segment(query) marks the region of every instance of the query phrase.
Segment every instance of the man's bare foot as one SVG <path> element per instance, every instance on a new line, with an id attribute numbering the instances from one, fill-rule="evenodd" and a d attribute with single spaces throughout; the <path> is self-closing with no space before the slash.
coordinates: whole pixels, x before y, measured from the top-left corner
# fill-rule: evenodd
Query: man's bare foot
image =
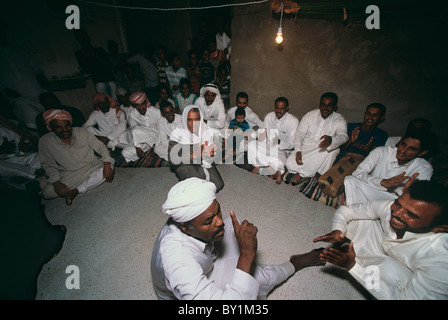
<path id="1" fill-rule="evenodd" d="M 280 171 L 278 171 L 273 175 L 271 176 L 274 181 L 278 184 L 281 184 L 282 180 L 282 173 L 281 175 Z"/>
<path id="2" fill-rule="evenodd" d="M 304 268 L 312 266 L 321 266 L 325 265 L 326 262 L 321 260 L 320 257 L 320 253 L 325 249 L 323 248 L 318 248 L 320 249 L 315 249 L 307 253 L 294 255 L 290 257 L 290 262 L 294 265 L 295 269 L 295 271 L 298 271 Z"/>
<path id="3" fill-rule="evenodd" d="M 77 189 L 73 189 L 66 193 L 64 196 L 66 200 L 66 204 L 70 206 L 72 203 L 75 197 L 79 194 L 79 190 Z"/>

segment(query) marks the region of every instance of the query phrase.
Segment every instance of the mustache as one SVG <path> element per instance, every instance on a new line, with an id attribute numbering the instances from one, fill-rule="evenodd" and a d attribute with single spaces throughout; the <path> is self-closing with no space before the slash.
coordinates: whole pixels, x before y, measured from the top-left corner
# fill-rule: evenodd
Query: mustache
<path id="1" fill-rule="evenodd" d="M 223 222 L 223 225 L 219 227 L 217 231 L 215 231 L 212 235 L 212 237 L 214 237 L 222 231 L 224 231 L 224 227 L 225 225 Z"/>
<path id="2" fill-rule="evenodd" d="M 392 218 L 394 218 L 400 222 L 406 225 L 407 227 L 407 223 L 406 222 L 402 220 L 398 217 L 394 215 L 392 215 Z"/>

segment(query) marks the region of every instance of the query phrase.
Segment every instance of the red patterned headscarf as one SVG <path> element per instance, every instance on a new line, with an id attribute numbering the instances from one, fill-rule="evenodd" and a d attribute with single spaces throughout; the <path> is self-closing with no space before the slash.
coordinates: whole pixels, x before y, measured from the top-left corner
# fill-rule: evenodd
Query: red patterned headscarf
<path id="1" fill-rule="evenodd" d="M 64 110 L 58 109 L 49 109 L 51 110 L 44 111 L 42 115 L 46 126 L 48 131 L 52 131 L 51 130 L 50 124 L 52 120 L 66 120 L 70 122 L 71 125 L 73 122 L 72 117 L 70 113 Z"/>
<path id="2" fill-rule="evenodd" d="M 135 92 L 129 97 L 129 101 L 134 104 L 141 104 L 146 101 L 146 106 L 149 108 L 151 105 L 150 101 L 147 99 L 147 95 L 143 92 Z"/>

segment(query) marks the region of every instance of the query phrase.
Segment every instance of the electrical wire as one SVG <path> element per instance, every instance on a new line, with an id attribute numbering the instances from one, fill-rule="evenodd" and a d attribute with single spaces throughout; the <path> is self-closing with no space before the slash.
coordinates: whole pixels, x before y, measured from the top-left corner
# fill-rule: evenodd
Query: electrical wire
<path id="1" fill-rule="evenodd" d="M 280 24 L 280 28 L 282 28 L 282 21 L 283 17 L 284 7 L 283 0 L 281 3 L 281 11 Z"/>
<path id="2" fill-rule="evenodd" d="M 115 8 L 124 9 L 138 10 L 153 11 L 173 11 L 194 10 L 198 10 L 211 9 L 227 7 L 234 6 L 240 6 L 256 4 L 260 4 L 268 1 L 270 0 L 265 0 L 246 2 L 243 3 L 229 4 L 211 6 L 201 7 L 197 7 L 175 8 L 156 8 L 140 7 L 136 7 L 116 5 L 99 3 L 90 1 L 80 0 L 79 1 L 83 3 L 95 5 Z"/>

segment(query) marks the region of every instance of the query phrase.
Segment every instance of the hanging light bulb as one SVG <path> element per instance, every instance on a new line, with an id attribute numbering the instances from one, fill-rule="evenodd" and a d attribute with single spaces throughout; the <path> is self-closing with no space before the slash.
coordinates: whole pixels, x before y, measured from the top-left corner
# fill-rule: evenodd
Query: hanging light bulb
<path id="1" fill-rule="evenodd" d="M 284 7 L 283 2 L 282 0 L 281 6 L 281 10 L 280 25 L 278 29 L 277 35 L 275 39 L 275 40 L 277 44 L 281 44 L 283 42 L 282 27 L 282 23 L 283 13 Z"/>
<path id="2" fill-rule="evenodd" d="M 276 38 L 275 39 L 275 40 L 277 44 L 281 44 L 283 42 L 282 29 L 283 28 L 279 27 Z"/>

